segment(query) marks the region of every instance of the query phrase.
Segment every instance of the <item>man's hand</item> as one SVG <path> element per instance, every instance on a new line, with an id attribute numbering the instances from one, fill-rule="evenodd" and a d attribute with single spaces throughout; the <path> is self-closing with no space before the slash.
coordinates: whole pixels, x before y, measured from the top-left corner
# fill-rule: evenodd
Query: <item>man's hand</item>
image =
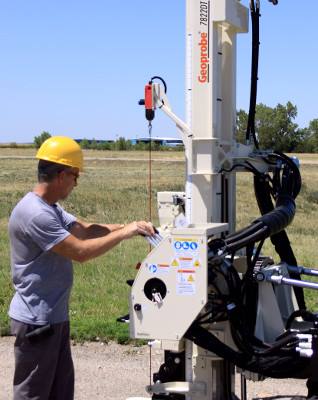
<path id="1" fill-rule="evenodd" d="M 125 238 L 127 239 L 139 234 L 145 236 L 151 236 L 155 235 L 155 231 L 153 226 L 151 222 L 141 221 L 135 221 L 126 225 L 122 228 L 124 232 Z"/>

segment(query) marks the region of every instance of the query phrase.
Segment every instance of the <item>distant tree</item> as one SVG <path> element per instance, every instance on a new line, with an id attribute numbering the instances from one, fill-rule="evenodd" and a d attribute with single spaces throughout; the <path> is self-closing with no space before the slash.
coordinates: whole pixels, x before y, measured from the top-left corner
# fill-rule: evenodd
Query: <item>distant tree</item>
<path id="1" fill-rule="evenodd" d="M 248 119 L 248 115 L 244 110 L 240 109 L 237 113 L 236 118 L 237 130 L 236 134 L 236 138 L 237 142 L 245 144 L 246 138 L 246 132 Z"/>
<path id="2" fill-rule="evenodd" d="M 180 152 L 185 150 L 184 145 L 180 145 L 173 147 L 172 150 L 175 151 L 180 151 Z"/>
<path id="3" fill-rule="evenodd" d="M 111 143 L 109 142 L 102 142 L 98 144 L 98 150 L 111 150 Z"/>
<path id="4" fill-rule="evenodd" d="M 272 108 L 261 103 L 256 106 L 255 123 L 255 130 L 261 149 L 271 149 L 288 152 L 294 151 L 307 136 L 307 131 L 303 129 L 299 129 L 297 124 L 293 122 L 297 115 L 297 107 L 290 102 L 287 102 L 286 105 L 278 104 L 276 107 Z M 248 114 L 243 110 L 239 110 L 237 113 L 237 141 L 245 144 L 245 134 L 247 126 Z"/>
<path id="5" fill-rule="evenodd" d="M 127 139 L 126 142 L 126 150 L 132 150 L 133 148 L 133 146 L 130 139 Z"/>
<path id="6" fill-rule="evenodd" d="M 39 148 L 45 140 L 46 140 L 51 137 L 51 134 L 49 132 L 45 131 L 43 131 L 39 136 L 35 136 L 34 139 L 34 144 L 36 148 Z"/>
<path id="7" fill-rule="evenodd" d="M 318 118 L 310 121 L 308 129 L 309 129 L 311 135 L 313 135 L 317 137 L 318 139 Z"/>
<path id="8" fill-rule="evenodd" d="M 143 151 L 147 149 L 147 145 L 143 142 L 139 142 L 137 143 L 133 146 L 133 148 L 134 150 L 139 151 Z"/>
<path id="9" fill-rule="evenodd" d="M 297 107 L 288 101 L 286 105 L 278 104 L 275 108 L 271 108 L 262 104 L 257 105 L 256 112 L 256 128 L 261 148 L 266 149 L 274 149 L 280 151 L 284 151 L 288 152 L 293 151 L 301 139 L 299 136 L 300 132 L 298 129 L 298 125 L 293 122 L 297 115 Z"/>
<path id="10" fill-rule="evenodd" d="M 314 152 L 314 144 L 310 135 L 310 132 L 308 128 L 302 128 L 298 130 L 299 141 L 297 145 L 294 150 L 294 152 L 299 153 L 310 153 Z"/>
<path id="11" fill-rule="evenodd" d="M 96 139 L 95 141 L 94 137 L 89 146 L 90 149 L 94 149 L 94 150 L 98 149 L 98 145 Z"/>
<path id="12" fill-rule="evenodd" d="M 160 142 L 154 141 L 152 141 L 151 146 L 152 146 L 152 150 L 155 151 L 160 151 L 163 146 L 161 146 Z"/>
<path id="13" fill-rule="evenodd" d="M 308 141 L 312 147 L 312 151 L 317 152 L 318 152 L 318 119 L 315 119 L 310 121 L 308 129 L 308 133 L 309 137 Z"/>
<path id="14" fill-rule="evenodd" d="M 81 148 L 84 149 L 88 149 L 89 147 L 89 142 L 85 137 L 83 140 L 82 139 L 80 143 L 79 143 Z"/>
<path id="15" fill-rule="evenodd" d="M 123 150 L 127 150 L 128 145 L 126 139 L 123 137 L 119 137 L 117 141 L 116 142 L 116 150 L 122 151 Z"/>

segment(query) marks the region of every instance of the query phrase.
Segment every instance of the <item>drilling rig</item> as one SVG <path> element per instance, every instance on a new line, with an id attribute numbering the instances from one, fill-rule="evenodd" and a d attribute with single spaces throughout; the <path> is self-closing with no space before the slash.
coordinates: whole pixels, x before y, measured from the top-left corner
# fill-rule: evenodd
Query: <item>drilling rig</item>
<path id="1" fill-rule="evenodd" d="M 245 379 L 282 378 L 294 378 L 314 380 L 317 366 L 317 317 L 306 309 L 303 288 L 318 289 L 318 284 L 301 279 L 301 275 L 318 276 L 317 270 L 298 266 L 285 229 L 293 220 L 296 210 L 295 200 L 301 188 L 301 177 L 297 161 L 277 151 L 259 148 L 255 118 L 257 88 L 260 2 L 250 1 L 250 10 L 237 0 L 186 0 L 186 121 L 181 120 L 172 110 L 166 94 L 166 83 L 158 76 L 153 76 L 145 86 L 145 97 L 141 102 L 145 107 L 146 117 L 150 126 L 156 112 L 161 111 L 174 121 L 184 143 L 186 167 L 185 192 L 158 192 L 158 212 L 160 224 L 157 235 L 151 239 L 152 249 L 143 261 L 131 288 L 129 321 L 131 338 L 148 340 L 150 345 L 164 351 L 164 362 L 153 376 L 153 382 L 146 388 L 153 400 L 237 400 L 234 385 L 235 367 L 242 373 L 241 400 L 246 399 Z M 249 10 L 251 14 L 252 36 L 251 98 L 245 145 L 236 142 L 236 48 L 237 34 L 248 32 Z M 254 190 L 260 214 L 249 226 L 236 231 L 236 173 L 253 174 Z M 271 241 L 280 260 L 277 264 L 272 258 L 262 254 L 263 243 L 267 239 Z"/>

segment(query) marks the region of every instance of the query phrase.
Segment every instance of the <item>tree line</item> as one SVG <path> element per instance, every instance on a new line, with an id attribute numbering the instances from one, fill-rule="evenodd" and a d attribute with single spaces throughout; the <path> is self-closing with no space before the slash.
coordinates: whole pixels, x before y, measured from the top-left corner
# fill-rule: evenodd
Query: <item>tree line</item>
<path id="1" fill-rule="evenodd" d="M 318 118 L 310 121 L 308 127 L 300 128 L 294 121 L 297 116 L 297 107 L 290 102 L 287 102 L 286 105 L 281 104 L 277 104 L 276 107 L 272 108 L 261 103 L 256 106 L 255 121 L 255 130 L 259 143 L 260 149 L 271 149 L 283 152 L 308 153 L 318 152 Z M 248 114 L 243 110 L 237 111 L 237 141 L 241 143 L 245 143 L 245 135 L 248 118 Z"/>
<path id="2" fill-rule="evenodd" d="M 79 143 L 82 149 L 101 150 L 126 151 L 134 150 L 137 151 L 149 150 L 149 143 L 140 142 L 135 144 L 133 144 L 131 140 L 123 137 L 119 137 L 114 141 L 99 141 L 94 139 L 90 140 L 85 138 L 82 139 Z M 151 149 L 154 151 L 164 151 L 169 150 L 180 151 L 185 148 L 182 146 L 175 146 L 171 147 L 166 145 L 162 145 L 158 142 L 151 142 Z M 50 132 L 44 131 L 39 135 L 34 137 L 34 147 L 39 148 L 43 142 L 51 136 Z"/>
<path id="3" fill-rule="evenodd" d="M 260 149 L 270 149 L 283 152 L 308 153 L 313 153 L 318 152 L 318 118 L 310 121 L 308 127 L 300 128 L 295 122 L 297 115 L 297 107 L 289 101 L 285 105 L 279 104 L 272 108 L 261 103 L 256 106 L 255 123 L 256 134 L 259 142 Z M 84 149 L 109 150 L 149 150 L 149 143 L 142 143 L 132 144 L 130 140 L 120 136 L 116 141 L 110 142 L 101 142 L 94 140 L 83 139 L 79 145 Z M 248 113 L 241 109 L 237 113 L 236 125 L 237 131 L 237 141 L 244 144 L 248 119 Z M 51 136 L 49 132 L 44 131 L 38 136 L 34 137 L 34 145 L 38 148 L 47 138 Z M 158 143 L 152 143 L 152 150 L 167 150 L 167 146 L 163 146 Z M 172 148 L 175 150 L 183 150 L 182 146 Z"/>

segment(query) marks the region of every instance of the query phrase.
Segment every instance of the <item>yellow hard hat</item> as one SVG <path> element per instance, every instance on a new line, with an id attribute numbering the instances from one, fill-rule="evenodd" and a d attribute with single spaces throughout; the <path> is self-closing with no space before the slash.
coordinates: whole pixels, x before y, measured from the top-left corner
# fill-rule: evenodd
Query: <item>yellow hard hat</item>
<path id="1" fill-rule="evenodd" d="M 52 136 L 43 142 L 36 155 L 36 159 L 44 160 L 77 168 L 81 171 L 83 171 L 83 154 L 81 148 L 78 143 L 74 140 L 68 137 L 62 136 Z"/>

